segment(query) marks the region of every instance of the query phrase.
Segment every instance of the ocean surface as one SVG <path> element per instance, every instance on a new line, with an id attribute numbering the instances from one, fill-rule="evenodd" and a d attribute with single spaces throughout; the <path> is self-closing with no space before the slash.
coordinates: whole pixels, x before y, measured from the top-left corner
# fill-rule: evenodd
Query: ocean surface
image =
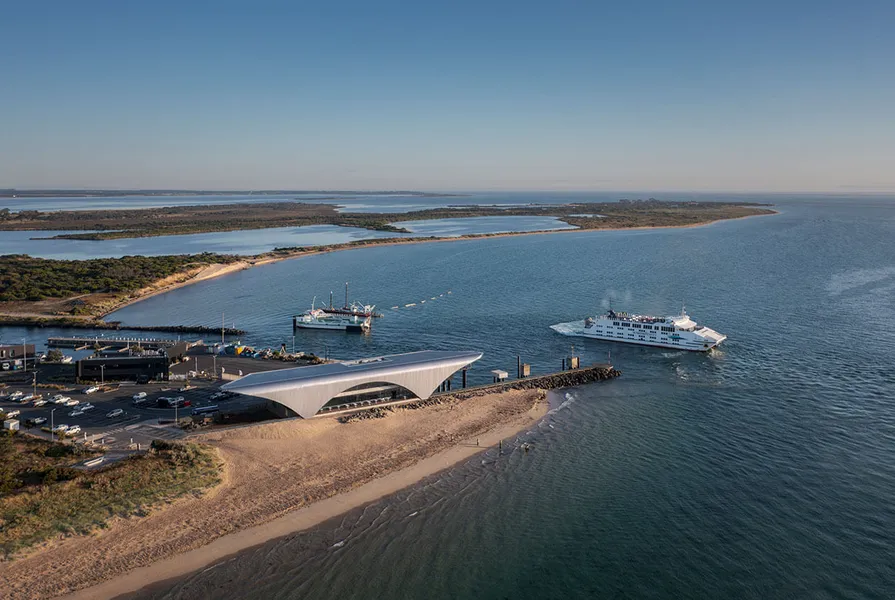
<path id="1" fill-rule="evenodd" d="M 549 416 L 498 454 L 493 449 L 406 490 L 318 526 L 248 550 L 212 568 L 138 592 L 133 598 L 428 598 L 697 598 L 891 598 L 895 587 L 895 197 L 752 196 L 752 200 L 774 202 L 782 214 L 725 222 L 699 228 L 553 234 L 360 249 L 279 262 L 182 288 L 123 309 L 110 317 L 132 324 L 164 324 L 175 313 L 182 324 L 235 325 L 249 331 L 244 341 L 257 346 L 293 345 L 290 317 L 331 292 L 342 299 L 344 281 L 350 281 L 352 298 L 375 304 L 384 313 L 367 336 L 305 331 L 295 337 L 296 348 L 336 357 L 353 358 L 422 349 L 477 349 L 486 353 L 470 372 L 472 382 L 487 382 L 490 368 L 513 370 L 518 354 L 538 373 L 556 370 L 571 351 L 587 362 L 611 360 L 624 374 L 616 380 L 557 393 Z M 719 351 L 706 355 L 563 337 L 548 328 L 603 310 L 610 298 L 616 310 L 676 315 L 683 302 L 694 319 L 730 336 Z M 5 339 L 44 338 L 53 330 L 4 328 Z M 527 454 L 518 449 L 523 440 L 533 445 Z"/>
<path id="2" fill-rule="evenodd" d="M 402 492 L 314 528 L 250 549 L 212 568 L 139 592 L 137 598 L 629 598 L 892 598 L 895 573 L 895 197 L 777 199 L 781 215 L 725 222 L 699 228 L 620 232 L 580 232 L 355 250 L 276 263 L 171 292 L 119 311 L 114 317 L 130 323 L 161 323 L 176 310 L 185 322 L 213 324 L 226 320 L 250 331 L 246 341 L 259 345 L 292 344 L 289 315 L 349 281 L 354 296 L 384 309 L 368 337 L 302 332 L 296 347 L 348 358 L 429 348 L 484 350 L 485 356 L 471 372 L 481 382 L 492 368 L 512 369 L 518 353 L 540 373 L 557 369 L 572 350 L 586 362 L 611 360 L 624 374 L 614 381 L 558 392 L 548 418 L 510 444 L 502 456 L 493 449 Z M 706 355 L 563 337 L 548 328 L 598 311 L 612 298 L 615 309 L 675 315 L 684 301 L 693 318 L 730 336 L 720 351 Z M 523 440 L 533 444 L 528 454 L 518 448 Z"/>

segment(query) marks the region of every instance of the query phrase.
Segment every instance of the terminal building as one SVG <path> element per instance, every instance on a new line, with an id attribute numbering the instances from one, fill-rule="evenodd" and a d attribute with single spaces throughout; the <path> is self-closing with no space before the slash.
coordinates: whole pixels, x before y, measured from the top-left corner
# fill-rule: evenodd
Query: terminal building
<path id="1" fill-rule="evenodd" d="M 143 382 L 168 380 L 168 373 L 169 359 L 163 352 L 161 355 L 149 356 L 106 356 L 86 358 L 77 361 L 77 379 L 87 381 L 132 381 Z"/>
<path id="2" fill-rule="evenodd" d="M 269 400 L 274 411 L 282 416 L 298 416 L 309 418 L 335 410 L 413 399 L 426 399 L 445 385 L 455 373 L 462 370 L 465 383 L 465 370 L 483 355 L 479 352 L 422 351 L 411 353 L 254 373 L 245 376 L 223 385 L 224 390 Z"/>

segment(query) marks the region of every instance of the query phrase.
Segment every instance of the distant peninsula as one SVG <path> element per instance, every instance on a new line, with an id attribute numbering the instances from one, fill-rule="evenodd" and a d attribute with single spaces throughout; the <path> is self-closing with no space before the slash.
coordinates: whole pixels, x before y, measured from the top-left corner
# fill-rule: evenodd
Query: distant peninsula
<path id="1" fill-rule="evenodd" d="M 455 197 L 463 194 L 403 190 L 383 191 L 342 190 L 178 190 L 135 189 L 131 190 L 85 189 L 55 189 L 23 190 L 10 188 L 0 190 L 0 198 L 47 198 L 60 197 L 95 198 L 129 196 L 147 197 L 208 196 L 256 196 L 303 195 L 316 194 L 328 197 L 353 196 L 392 196 L 396 195 L 420 197 Z"/>
<path id="2" fill-rule="evenodd" d="M 394 221 L 410 221 L 454 218 L 527 216 L 553 217 L 581 229 L 623 229 L 641 227 L 674 227 L 698 225 L 720 220 L 771 213 L 764 205 L 755 203 L 696 202 L 668 202 L 651 198 L 646 200 L 627 200 L 598 203 L 532 204 L 513 206 L 459 205 L 398 213 L 341 212 L 336 204 L 290 201 L 121 209 L 58 211 L 41 211 L 0 209 L 0 230 L 85 231 L 44 237 L 90 240 L 116 239 L 316 225 L 333 225 L 399 233 L 409 233 L 407 229 L 394 225 Z"/>

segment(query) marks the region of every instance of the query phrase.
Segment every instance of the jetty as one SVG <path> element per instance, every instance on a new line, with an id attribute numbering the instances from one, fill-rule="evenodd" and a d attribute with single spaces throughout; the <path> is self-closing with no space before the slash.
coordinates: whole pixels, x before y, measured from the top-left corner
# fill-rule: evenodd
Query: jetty
<path id="1" fill-rule="evenodd" d="M 381 418 L 394 408 L 400 406 L 410 409 L 426 407 L 456 400 L 463 400 L 500 393 L 511 390 L 552 390 L 577 386 L 614 379 L 623 373 L 610 364 L 600 363 L 586 367 L 578 368 L 531 377 L 522 377 L 511 380 L 504 380 L 472 387 L 464 387 L 452 392 L 448 380 L 434 393 L 427 399 L 420 398 L 358 402 L 348 402 L 344 404 L 326 407 L 315 416 L 338 416 L 339 421 L 344 423 L 371 418 Z M 465 384 L 465 370 L 462 376 Z"/>
<path id="2" fill-rule="evenodd" d="M 537 389 L 550 390 L 577 386 L 612 379 L 621 375 L 621 371 L 615 369 L 612 365 L 600 363 L 586 367 L 546 374 L 538 376 L 518 378 L 511 380 L 504 380 L 493 383 L 467 388 L 456 391 L 447 391 L 433 396 L 449 396 L 460 400 L 482 395 L 512 390 Z"/>
<path id="3" fill-rule="evenodd" d="M 148 350 L 155 350 L 172 347 L 177 344 L 180 340 L 172 339 L 144 338 L 129 337 L 74 336 L 76 337 L 49 337 L 47 341 L 47 347 L 58 348 L 88 349 L 99 345 L 106 349 L 118 349 L 139 346 Z"/>

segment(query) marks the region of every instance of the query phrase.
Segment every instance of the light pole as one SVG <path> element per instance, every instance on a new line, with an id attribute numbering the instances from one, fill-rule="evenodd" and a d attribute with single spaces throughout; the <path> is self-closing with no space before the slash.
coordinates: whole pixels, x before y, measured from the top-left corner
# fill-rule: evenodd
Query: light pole
<path id="1" fill-rule="evenodd" d="M 22 338 L 23 346 L 23 364 L 24 372 L 27 372 L 27 355 L 26 338 Z"/>
<path id="2" fill-rule="evenodd" d="M 104 387 L 104 371 L 105 365 L 100 365 L 101 373 L 101 387 Z"/>
<path id="3" fill-rule="evenodd" d="M 292 338 L 292 353 L 294 356 L 295 352 L 295 336 L 293 333 Z"/>
<path id="4" fill-rule="evenodd" d="M 212 379 L 215 380 L 217 379 L 216 368 L 216 354 L 213 354 L 213 374 Z"/>
<path id="5" fill-rule="evenodd" d="M 51 411 L 51 441 L 55 441 L 54 432 L 54 413 L 56 409 L 57 408 L 53 408 Z"/>

